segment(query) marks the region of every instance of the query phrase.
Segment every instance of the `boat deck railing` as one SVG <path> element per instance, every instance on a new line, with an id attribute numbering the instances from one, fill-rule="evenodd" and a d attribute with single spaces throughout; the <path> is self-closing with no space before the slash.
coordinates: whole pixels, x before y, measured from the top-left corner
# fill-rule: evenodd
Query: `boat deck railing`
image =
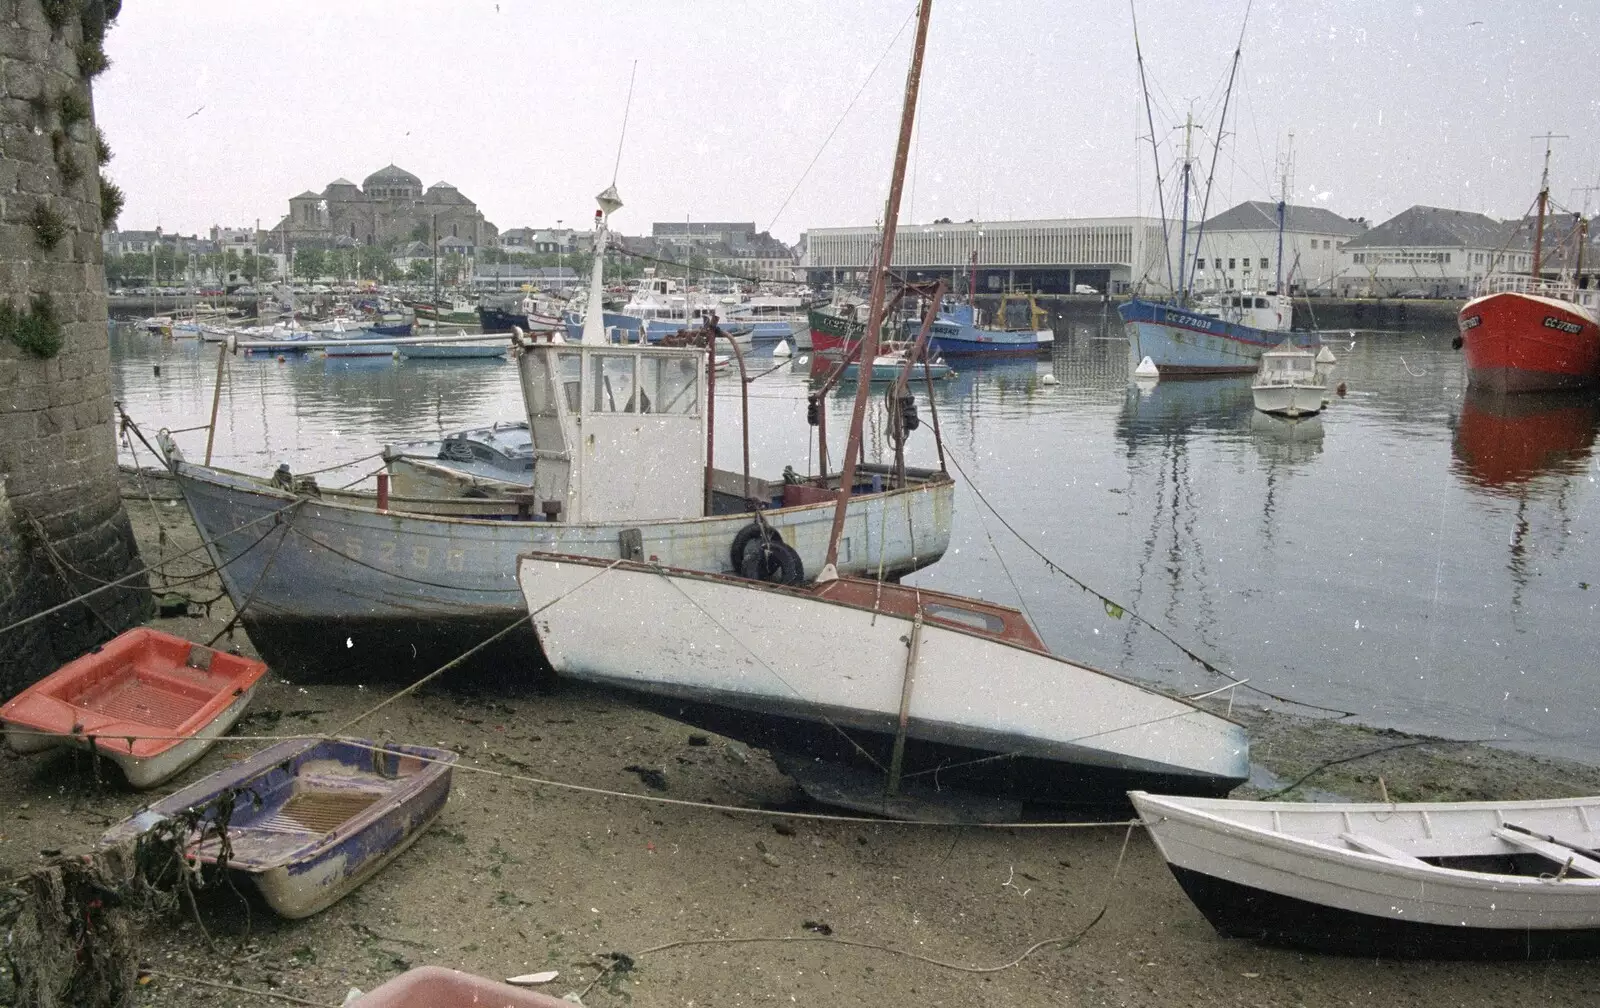
<path id="1" fill-rule="evenodd" d="M 1495 293 L 1520 293 L 1548 297 L 1578 303 L 1592 303 L 1597 291 L 1580 289 L 1570 282 L 1561 280 L 1552 280 L 1520 274 L 1502 274 L 1485 277 L 1478 286 L 1478 297 Z M 1588 299 L 1580 302 L 1580 296 Z"/>

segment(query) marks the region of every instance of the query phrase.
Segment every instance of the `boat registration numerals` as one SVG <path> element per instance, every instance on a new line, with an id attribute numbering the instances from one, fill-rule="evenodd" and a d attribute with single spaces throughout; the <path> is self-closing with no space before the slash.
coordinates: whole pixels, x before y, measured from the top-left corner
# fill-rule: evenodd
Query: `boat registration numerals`
<path id="1" fill-rule="evenodd" d="M 1189 327 L 1208 331 L 1212 330 L 1216 320 L 1204 317 L 1192 316 L 1186 314 L 1168 311 L 1162 311 L 1161 320 L 1181 324 Z"/>
<path id="2" fill-rule="evenodd" d="M 1472 315 L 1460 319 L 1459 324 L 1460 330 L 1464 332 L 1468 331 L 1481 325 L 1481 316 L 1477 315 Z"/>
<path id="3" fill-rule="evenodd" d="M 376 563 L 391 571 L 398 555 L 398 546 L 394 540 L 379 543 L 376 550 Z M 412 569 L 429 570 L 435 552 L 429 546 L 415 546 L 410 551 L 409 560 Z M 442 551 L 445 571 L 459 572 L 465 570 L 465 551 L 452 549 Z M 360 561 L 363 557 L 364 545 L 361 540 L 349 539 L 344 542 L 342 552 L 352 560 Z"/>
<path id="4" fill-rule="evenodd" d="M 1558 330 L 1570 334 L 1578 334 L 1582 329 L 1581 325 L 1554 317 L 1546 316 L 1543 321 L 1543 327 Z"/>

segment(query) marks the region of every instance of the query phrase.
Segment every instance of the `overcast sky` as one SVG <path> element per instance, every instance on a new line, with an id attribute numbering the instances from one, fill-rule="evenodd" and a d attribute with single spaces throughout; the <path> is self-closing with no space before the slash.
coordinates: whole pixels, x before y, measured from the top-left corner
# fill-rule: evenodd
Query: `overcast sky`
<path id="1" fill-rule="evenodd" d="M 587 223 L 595 194 L 611 181 L 631 66 L 638 72 L 617 181 L 626 205 L 613 222 L 624 233 L 646 233 L 652 220 L 750 220 L 792 242 L 807 227 L 873 223 L 881 214 L 910 42 L 912 1 L 730 0 L 533 2 L 529 0 L 141 0 L 127 4 L 107 43 L 114 65 L 96 84 L 96 115 L 116 155 L 106 171 L 128 193 L 120 227 L 196 231 L 213 225 L 276 224 L 292 195 L 396 163 L 424 179 L 454 183 L 500 228 Z M 1600 176 L 1600 2 L 1257 0 L 1251 12 L 1211 209 L 1275 196 L 1278 153 L 1294 131 L 1293 200 L 1380 221 L 1417 202 L 1515 217 L 1536 194 L 1542 132 L 1570 134 L 1554 148 L 1552 198 L 1576 210 Z M 935 0 L 905 220 L 1114 216 L 1152 212 L 1155 191 L 1128 6 L 1083 0 Z M 1170 144 L 1191 105 L 1209 131 L 1195 135 L 1208 151 L 1245 3 L 1216 0 L 1138 0 L 1137 13 L 1160 139 Z M 785 207 L 785 200 L 815 156 L 816 164 Z"/>

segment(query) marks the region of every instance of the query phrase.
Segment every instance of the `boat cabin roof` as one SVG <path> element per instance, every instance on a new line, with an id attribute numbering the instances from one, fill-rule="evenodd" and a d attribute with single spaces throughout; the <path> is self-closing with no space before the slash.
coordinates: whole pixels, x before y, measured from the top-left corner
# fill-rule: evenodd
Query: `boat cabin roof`
<path id="1" fill-rule="evenodd" d="M 815 588 L 816 594 L 834 601 L 913 619 L 920 608 L 924 620 L 976 633 L 983 636 L 1044 652 L 1049 650 L 1019 610 L 981 600 L 904 585 L 849 577 L 842 577 Z"/>

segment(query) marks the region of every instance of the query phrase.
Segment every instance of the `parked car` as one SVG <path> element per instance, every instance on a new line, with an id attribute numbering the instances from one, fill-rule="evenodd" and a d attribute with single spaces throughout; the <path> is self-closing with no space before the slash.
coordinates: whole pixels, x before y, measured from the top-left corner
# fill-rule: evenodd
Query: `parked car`
<path id="1" fill-rule="evenodd" d="M 1077 284 L 1074 288 L 1074 294 L 1083 295 L 1092 295 L 1100 293 L 1095 287 L 1085 284 Z"/>

